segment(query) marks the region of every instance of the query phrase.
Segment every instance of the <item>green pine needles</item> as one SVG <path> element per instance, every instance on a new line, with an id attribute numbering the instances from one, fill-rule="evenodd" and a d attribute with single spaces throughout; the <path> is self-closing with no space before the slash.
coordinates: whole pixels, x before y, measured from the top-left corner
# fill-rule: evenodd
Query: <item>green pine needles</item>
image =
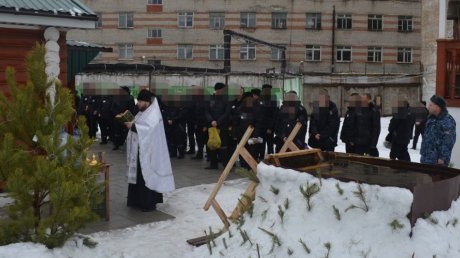
<path id="1" fill-rule="evenodd" d="M 38 44 L 28 55 L 26 61 L 28 79 L 26 85 L 17 85 L 15 75 L 15 70 L 10 67 L 6 69 L 9 97 L 0 91 L 0 152 L 0 179 L 6 181 L 6 192 L 15 201 L 4 208 L 8 216 L 0 220 L 0 245 L 28 241 L 42 243 L 49 248 L 61 246 L 81 228 L 87 223 L 95 220 L 98 216 L 91 209 L 102 201 L 101 187 L 96 181 L 100 168 L 96 166 L 91 166 L 85 161 L 92 142 L 87 135 L 88 130 L 83 118 L 78 119 L 78 127 L 81 132 L 81 137 L 63 136 L 63 129 L 70 125 L 76 113 L 72 106 L 74 98 L 70 91 L 56 82 L 54 86 L 56 91 L 54 102 L 47 96 L 46 90 L 54 84 L 47 81 L 44 58 L 46 50 L 43 45 Z"/>
<path id="2" fill-rule="evenodd" d="M 313 207 L 311 198 L 320 191 L 320 187 L 315 183 L 314 182 L 311 186 L 307 181 L 307 183 L 305 187 L 301 185 L 299 188 L 301 193 L 307 202 L 307 205 L 308 211 L 311 211 L 312 207 Z"/>

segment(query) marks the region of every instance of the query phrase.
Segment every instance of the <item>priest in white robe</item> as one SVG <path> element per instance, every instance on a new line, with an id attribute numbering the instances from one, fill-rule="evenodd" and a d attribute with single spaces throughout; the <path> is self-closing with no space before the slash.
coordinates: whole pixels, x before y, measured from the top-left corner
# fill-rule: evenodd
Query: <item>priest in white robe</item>
<path id="1" fill-rule="evenodd" d="M 151 211 L 156 209 L 156 203 L 163 203 L 163 198 L 162 193 L 170 192 L 174 190 L 175 186 L 165 134 L 163 120 L 157 100 L 150 91 L 144 89 L 139 92 L 137 106 L 139 110 L 132 122 L 124 122 L 129 131 L 127 141 L 128 189 L 128 197 L 127 206 L 137 208 L 143 211 Z"/>

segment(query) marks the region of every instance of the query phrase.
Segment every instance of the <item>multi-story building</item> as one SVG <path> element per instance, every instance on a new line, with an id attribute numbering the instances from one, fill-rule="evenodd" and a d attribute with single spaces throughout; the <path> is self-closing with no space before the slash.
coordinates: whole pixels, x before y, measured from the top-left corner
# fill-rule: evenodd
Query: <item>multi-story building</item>
<path id="1" fill-rule="evenodd" d="M 390 74 L 415 74 L 420 72 L 421 32 L 421 0 L 382 1 L 368 0 L 319 0 L 193 0 L 189 1 L 173 0 L 144 0 L 130 1 L 108 0 L 86 0 L 85 3 L 98 13 L 99 19 L 96 31 L 75 31 L 70 34 L 77 39 L 83 39 L 114 48 L 114 53 L 103 53 L 97 61 L 107 63 L 152 63 L 176 66 L 215 68 L 224 68 L 224 39 L 223 30 L 233 30 L 266 42 L 287 47 L 285 54 L 288 72 L 321 73 Z M 231 43 L 231 63 L 233 71 L 264 72 L 270 68 L 280 69 L 283 56 L 283 50 L 248 41 L 244 38 L 233 37 Z"/>

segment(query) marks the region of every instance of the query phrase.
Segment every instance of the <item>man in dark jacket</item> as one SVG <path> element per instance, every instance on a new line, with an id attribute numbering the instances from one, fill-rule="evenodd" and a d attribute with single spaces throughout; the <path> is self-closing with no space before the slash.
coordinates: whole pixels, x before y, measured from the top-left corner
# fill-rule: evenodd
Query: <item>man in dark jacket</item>
<path id="1" fill-rule="evenodd" d="M 448 166 L 450 162 L 452 150 L 456 140 L 456 123 L 452 116 L 448 112 L 446 107 L 447 105 L 446 101 L 440 96 L 433 95 L 430 100 L 429 107 L 428 105 L 429 115 L 425 127 L 425 131 L 422 139 L 422 143 L 420 151 L 421 157 L 420 161 L 421 163 L 445 166 Z"/>
<path id="2" fill-rule="evenodd" d="M 128 110 L 135 115 L 136 105 L 134 101 L 134 97 L 131 94 L 130 88 L 126 86 L 122 86 L 120 90 L 118 95 L 114 96 L 113 107 L 114 114 L 118 114 Z M 122 124 L 117 121 L 113 123 L 112 133 L 113 145 L 114 145 L 113 150 L 118 150 L 120 146 L 124 145 L 128 131 L 126 127 Z"/>
<path id="3" fill-rule="evenodd" d="M 358 93 L 352 93 L 349 98 L 349 105 L 343 121 L 342 128 L 340 136 L 340 139 L 345 143 L 346 153 L 355 153 L 355 146 L 356 128 L 357 123 L 356 122 L 356 106 L 361 102 L 361 98 Z"/>
<path id="4" fill-rule="evenodd" d="M 185 106 L 185 102 L 181 101 L 181 95 L 175 95 L 173 96 L 167 96 L 165 102 L 164 118 L 165 126 L 165 130 L 170 157 L 181 159 L 183 159 L 185 155 L 185 151 L 187 139 L 186 128 L 186 120 L 187 110 Z"/>
<path id="5" fill-rule="evenodd" d="M 229 133 L 228 132 L 228 128 L 230 121 L 229 117 L 230 113 L 230 106 L 228 100 L 228 96 L 226 92 L 227 86 L 223 83 L 219 82 L 214 85 L 215 93 L 212 97 L 207 107 L 205 112 L 207 121 L 209 127 L 214 127 L 220 130 L 219 137 L 220 135 L 221 145 L 220 149 L 216 150 L 209 150 L 208 154 L 210 161 L 210 166 L 206 167 L 206 169 L 218 169 L 218 162 L 220 161 L 224 166 L 227 164 L 228 160 L 227 146 Z"/>
<path id="6" fill-rule="evenodd" d="M 196 87 L 192 89 L 192 98 L 194 117 L 194 129 L 196 137 L 197 149 L 196 155 L 191 159 L 198 160 L 203 159 L 203 155 L 204 149 L 207 141 L 208 135 L 207 128 L 207 121 L 205 112 L 208 104 L 209 105 L 207 97 L 204 93 L 204 88 L 200 87 Z"/>
<path id="7" fill-rule="evenodd" d="M 357 154 L 375 156 L 373 157 L 378 157 L 379 155 L 377 147 L 378 140 L 380 133 L 381 128 L 380 123 L 380 113 L 377 109 L 373 103 L 369 94 L 365 94 L 361 96 L 361 102 L 359 106 L 356 110 L 356 120 L 357 124 L 356 129 L 356 137 L 354 142 L 356 143 L 355 151 Z"/>
<path id="8" fill-rule="evenodd" d="M 307 129 L 308 116 L 305 108 L 300 102 L 297 97 L 297 93 L 294 91 L 289 91 L 285 96 L 285 98 L 278 112 L 278 115 L 276 120 L 275 131 L 276 152 L 279 152 L 282 147 L 290 134 L 294 128 L 297 122 L 301 122 L 301 128 L 292 142 L 300 149 L 305 149 L 306 145 L 305 140 Z"/>
<path id="9" fill-rule="evenodd" d="M 415 116 L 416 121 L 415 124 L 415 130 L 413 139 L 412 144 L 412 149 L 414 149 L 415 150 L 417 145 L 418 139 L 420 135 L 423 137 L 425 126 L 427 120 L 428 114 L 428 110 L 426 107 L 426 103 L 425 101 L 421 101 L 420 103 L 413 108 L 413 112 L 412 112 Z"/>
<path id="10" fill-rule="evenodd" d="M 404 99 L 400 99 L 397 103 L 396 107 L 393 107 L 393 116 L 390 122 L 388 130 L 389 132 L 389 137 L 386 137 L 391 139 L 391 144 L 390 159 L 396 160 L 395 159 L 407 161 L 411 161 L 407 146 L 412 138 L 412 134 L 415 121 L 415 117 L 413 115 L 410 111 L 408 102 Z"/>
<path id="11" fill-rule="evenodd" d="M 263 138 L 263 142 L 260 149 L 261 156 L 259 158 L 264 159 L 265 149 L 268 154 L 273 154 L 274 150 L 274 135 L 276 118 L 278 110 L 278 104 L 277 106 L 276 96 L 272 94 L 272 86 L 269 84 L 262 85 L 262 90 L 260 100 L 261 105 L 260 109 L 262 118 L 260 127 L 261 137 Z"/>
<path id="12" fill-rule="evenodd" d="M 99 102 L 98 102 L 96 115 L 98 124 L 101 131 L 101 140 L 100 144 L 107 144 L 108 141 L 112 133 L 112 125 L 114 118 L 115 115 L 112 110 L 113 106 L 112 96 L 107 95 L 99 97 Z"/>
<path id="13" fill-rule="evenodd" d="M 320 149 L 323 151 L 333 151 L 337 145 L 337 137 L 340 124 L 340 119 L 338 115 L 338 111 L 335 103 L 330 100 L 327 90 L 321 90 L 317 101 L 314 101 L 313 106 L 313 111 L 310 117 L 309 137 L 308 141 L 308 145 L 311 147 Z"/>

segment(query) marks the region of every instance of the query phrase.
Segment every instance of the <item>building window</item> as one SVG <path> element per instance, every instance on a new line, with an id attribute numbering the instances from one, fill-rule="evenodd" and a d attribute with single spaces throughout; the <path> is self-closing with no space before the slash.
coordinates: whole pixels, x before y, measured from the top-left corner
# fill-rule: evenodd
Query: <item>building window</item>
<path id="1" fill-rule="evenodd" d="M 148 4 L 160 5 L 164 4 L 162 2 L 162 0 L 148 0 Z"/>
<path id="2" fill-rule="evenodd" d="M 148 38 L 161 38 L 162 36 L 162 30 L 160 29 L 149 29 L 148 32 Z"/>
<path id="3" fill-rule="evenodd" d="M 181 28 L 189 28 L 193 26 L 193 12 L 179 12 L 178 15 L 178 27 Z"/>
<path id="4" fill-rule="evenodd" d="M 103 27 L 102 18 L 102 13 L 96 13 L 97 17 L 97 20 L 95 26 L 97 28 L 101 28 Z"/>
<path id="5" fill-rule="evenodd" d="M 286 29 L 287 27 L 287 13 L 272 13 L 272 28 L 275 29 Z"/>
<path id="6" fill-rule="evenodd" d="M 399 63 L 412 63 L 412 48 L 398 48 L 397 61 Z"/>
<path id="7" fill-rule="evenodd" d="M 284 52 L 285 54 L 286 49 L 284 49 L 272 47 L 271 50 L 271 60 L 277 61 L 281 61 L 285 59 L 285 55 L 284 53 L 284 58 L 283 55 Z M 286 45 L 279 45 L 282 46 L 286 47 Z"/>
<path id="8" fill-rule="evenodd" d="M 336 50 L 336 61 L 339 62 L 351 62 L 352 58 L 352 50 L 350 46 L 338 46 Z"/>
<path id="9" fill-rule="evenodd" d="M 381 15 L 368 15 L 368 30 L 371 31 L 382 31 L 383 29 L 383 16 Z"/>
<path id="10" fill-rule="evenodd" d="M 240 17 L 240 27 L 243 28 L 255 28 L 256 26 L 256 13 L 254 12 L 241 12 Z"/>
<path id="11" fill-rule="evenodd" d="M 134 27 L 133 20 L 133 13 L 131 12 L 123 12 L 119 13 L 119 28 L 132 28 Z"/>
<path id="12" fill-rule="evenodd" d="M 381 62 L 382 60 L 382 48 L 380 47 L 368 47 L 368 54 L 367 61 L 370 62 Z"/>
<path id="13" fill-rule="evenodd" d="M 222 12 L 210 12 L 209 15 L 209 27 L 212 29 L 219 30 L 224 29 L 225 24 L 225 20 L 224 13 Z"/>
<path id="14" fill-rule="evenodd" d="M 191 60 L 193 57 L 193 46 L 190 44 L 179 44 L 177 48 L 177 59 L 180 60 Z"/>
<path id="15" fill-rule="evenodd" d="M 321 61 L 321 47 L 317 45 L 306 45 L 306 61 Z"/>
<path id="16" fill-rule="evenodd" d="M 131 43 L 127 43 L 123 44 L 119 44 L 118 47 L 118 58 L 121 59 L 133 59 L 133 44 Z"/>
<path id="17" fill-rule="evenodd" d="M 350 14 L 338 14 L 337 17 L 337 29 L 351 30 L 352 28 L 352 15 Z"/>
<path id="18" fill-rule="evenodd" d="M 320 30 L 321 28 L 321 13 L 306 13 L 306 28 L 309 29 L 316 30 Z"/>
<path id="19" fill-rule="evenodd" d="M 411 32 L 413 29 L 413 21 L 412 16 L 398 16 L 398 31 L 403 32 Z"/>
<path id="20" fill-rule="evenodd" d="M 255 60 L 256 58 L 256 49 L 255 44 L 251 43 L 247 43 L 245 44 L 241 44 L 240 53 L 240 59 L 243 60 Z"/>
<path id="21" fill-rule="evenodd" d="M 209 48 L 209 60 L 224 60 L 224 46 L 222 45 L 210 45 Z"/>

